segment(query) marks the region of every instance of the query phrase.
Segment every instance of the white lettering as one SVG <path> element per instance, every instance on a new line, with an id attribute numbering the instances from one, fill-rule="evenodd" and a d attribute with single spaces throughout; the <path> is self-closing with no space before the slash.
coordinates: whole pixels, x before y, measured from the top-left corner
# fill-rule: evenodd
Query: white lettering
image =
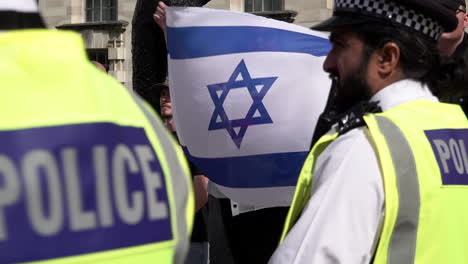
<path id="1" fill-rule="evenodd" d="M 72 231 L 78 231 L 91 229 L 96 227 L 96 216 L 95 212 L 91 211 L 84 211 L 82 207 L 82 198 L 80 184 L 78 177 L 77 154 L 75 149 L 71 148 L 64 148 L 61 152 L 61 154 L 64 170 L 66 192 L 68 200 L 68 209 L 69 213 L 70 227 Z M 86 196 L 86 190 L 85 193 Z"/>
<path id="2" fill-rule="evenodd" d="M 450 159 L 450 153 L 449 148 L 446 143 L 443 140 L 437 139 L 432 141 L 434 143 L 436 147 L 441 161 L 443 166 L 444 172 L 446 174 L 450 173 L 449 172 L 448 166 L 447 164 L 447 160 Z"/>
<path id="3" fill-rule="evenodd" d="M 152 150 L 149 146 L 145 145 L 141 145 L 134 147 L 142 169 L 145 182 L 146 192 L 148 205 L 149 215 L 149 219 L 152 220 L 167 218 L 168 214 L 168 210 L 167 205 L 163 202 L 158 201 L 156 191 L 162 187 L 161 179 L 161 175 L 157 172 L 151 171 L 150 166 L 150 162 L 153 162 L 155 159 Z"/>
<path id="4" fill-rule="evenodd" d="M 18 181 L 19 180 L 17 171 L 13 162 L 7 157 L 3 155 L 0 155 L 0 176 L 3 175 L 3 188 L 0 189 L 0 241 L 8 239 L 8 235 L 7 228 L 5 228 L 6 224 L 5 216 L 3 210 L 3 206 L 9 205 L 13 203 L 18 199 L 20 191 L 20 185 Z"/>
<path id="5" fill-rule="evenodd" d="M 63 207 L 59 176 L 57 165 L 55 160 L 51 153 L 42 150 L 30 151 L 23 157 L 21 165 L 23 174 L 25 179 L 25 183 L 27 198 L 27 210 L 28 216 L 32 224 L 34 230 L 41 235 L 48 236 L 53 235 L 60 231 L 63 224 Z M 43 195 L 48 195 L 48 199 L 49 216 L 45 215 Z M 40 185 L 47 185 L 47 191 L 43 191 Z M 42 170 L 44 178 L 42 184 L 40 178 Z"/>
<path id="6" fill-rule="evenodd" d="M 6 212 L 6 208 L 16 206 L 13 210 L 25 210 L 24 217 L 29 220 L 32 230 L 39 236 L 53 236 L 61 232 L 65 228 L 70 231 L 75 232 L 95 229 L 99 227 L 111 227 L 115 225 L 114 213 L 127 225 L 136 225 L 146 217 L 150 221 L 168 218 L 170 213 L 168 203 L 159 195 L 163 190 L 163 177 L 159 171 L 158 161 L 151 146 L 147 145 L 128 146 L 120 143 L 115 147 L 113 152 L 103 145 L 94 145 L 89 153 L 81 153 L 76 148 L 66 147 L 59 150 L 57 158 L 54 153 L 41 149 L 31 150 L 22 156 L 17 166 L 12 159 L 4 155 L 0 155 L 0 242 L 8 239 L 13 235 L 10 227 L 15 224 L 14 220 L 18 215 L 11 219 Z M 92 168 L 82 169 L 85 164 L 79 164 L 81 155 L 91 155 Z M 89 203 L 88 199 L 92 199 L 93 207 L 88 209 Z M 17 204 L 24 199 L 24 207 Z M 95 184 L 90 188 L 85 188 L 90 184 Z"/>
<path id="7" fill-rule="evenodd" d="M 449 141 L 449 145 L 453 162 L 458 173 L 459 174 L 463 174 L 464 172 L 463 161 L 460 152 L 459 146 L 456 141 L 452 138 Z"/>
<path id="8" fill-rule="evenodd" d="M 120 144 L 118 144 L 115 150 L 112 163 L 114 180 L 114 192 L 118 213 L 123 221 L 128 224 L 137 224 L 142 219 L 144 211 L 143 198 L 143 193 L 140 191 L 133 191 L 131 200 L 130 202 L 127 195 L 126 172 L 126 163 L 128 166 L 129 172 L 133 174 L 140 172 L 135 158 L 127 146 Z M 133 204 L 133 207 L 130 205 Z"/>
<path id="9" fill-rule="evenodd" d="M 98 213 L 101 225 L 101 226 L 105 227 L 109 227 L 113 225 L 114 221 L 112 213 L 111 201 L 109 187 L 109 177 L 107 163 L 108 165 L 107 150 L 105 146 L 97 146 L 93 148 L 93 162 L 95 167 L 96 181 L 96 192 Z"/>
<path id="10" fill-rule="evenodd" d="M 466 175 L 467 173 L 468 175 L 468 159 L 466 150 L 464 140 L 460 139 L 459 138 L 458 142 L 460 149 L 464 165 Z"/>

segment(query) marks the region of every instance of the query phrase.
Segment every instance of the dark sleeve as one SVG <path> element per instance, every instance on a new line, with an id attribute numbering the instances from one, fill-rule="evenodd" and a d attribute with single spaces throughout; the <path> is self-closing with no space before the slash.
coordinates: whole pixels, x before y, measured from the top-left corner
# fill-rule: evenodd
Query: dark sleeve
<path id="1" fill-rule="evenodd" d="M 154 0 L 137 0 L 132 22 L 132 49 L 133 71 L 132 81 L 134 90 L 143 98 L 151 104 L 159 115 L 159 98 L 160 87 L 156 85 L 164 82 L 168 73 L 167 56 L 167 48 L 164 33 L 158 25 L 153 21 L 153 14 L 159 2 Z M 202 6 L 210 0 L 163 0 L 168 6 Z"/>
<path id="2" fill-rule="evenodd" d="M 159 89 L 156 85 L 165 81 L 167 73 L 167 51 L 165 41 L 164 33 L 154 21 L 152 16 L 158 2 L 151 0 L 137 0 L 132 22 L 132 49 L 133 71 L 133 89 L 144 99 L 149 102 L 159 115 Z"/>
<path id="3" fill-rule="evenodd" d="M 201 170 L 190 161 L 188 161 L 190 170 L 192 176 L 199 175 L 204 175 L 202 171 L 201 173 Z"/>

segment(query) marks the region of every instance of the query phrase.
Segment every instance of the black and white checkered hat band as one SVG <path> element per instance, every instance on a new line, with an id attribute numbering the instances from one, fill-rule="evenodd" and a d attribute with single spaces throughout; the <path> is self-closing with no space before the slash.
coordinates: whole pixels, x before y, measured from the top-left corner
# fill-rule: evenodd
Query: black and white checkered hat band
<path id="1" fill-rule="evenodd" d="M 35 0 L 0 0 L 0 31 L 14 30 L 32 28 L 44 28 L 46 27 L 42 18 L 39 13 L 37 1 Z"/>
<path id="2" fill-rule="evenodd" d="M 335 12 L 343 11 L 344 12 L 353 12 L 357 9 L 362 13 L 366 13 L 373 16 L 384 18 L 394 22 L 414 29 L 433 39 L 438 39 L 439 37 L 444 31 L 443 27 L 433 19 L 423 14 L 417 12 L 403 5 L 396 4 L 392 1 L 386 0 L 335 0 Z"/>

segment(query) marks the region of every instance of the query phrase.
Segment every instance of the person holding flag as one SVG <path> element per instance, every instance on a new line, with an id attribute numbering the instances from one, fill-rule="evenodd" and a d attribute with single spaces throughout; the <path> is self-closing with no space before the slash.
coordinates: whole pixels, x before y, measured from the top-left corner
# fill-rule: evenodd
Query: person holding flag
<path id="1" fill-rule="evenodd" d="M 169 71 L 174 117 L 180 142 L 189 158 L 209 179 L 208 228 L 211 263 L 266 263 L 277 245 L 286 213 L 291 201 L 300 168 L 309 150 L 316 122 L 325 105 L 330 85 L 327 75 L 321 71 L 321 65 L 331 46 L 325 34 L 295 25 L 243 13 L 203 8 L 166 7 L 161 1 L 154 15 L 155 20 L 167 33 Z"/>
<path id="2" fill-rule="evenodd" d="M 468 61 L 468 35 L 465 31 L 465 28 L 468 27 L 468 17 L 465 0 L 447 0 L 442 3 L 452 10 L 457 18 L 458 24 L 456 28 L 451 32 L 445 32 L 440 38 L 438 42 L 438 47 L 441 55 L 446 57 L 463 65 Z M 468 92 L 467 87 L 464 82 L 460 83 L 449 84 L 445 86 L 458 93 L 453 94 L 449 94 L 445 97 L 442 97 L 441 100 L 449 103 L 460 104 L 466 114 L 468 115 Z M 465 89 L 460 90 L 455 88 L 460 86 Z"/>

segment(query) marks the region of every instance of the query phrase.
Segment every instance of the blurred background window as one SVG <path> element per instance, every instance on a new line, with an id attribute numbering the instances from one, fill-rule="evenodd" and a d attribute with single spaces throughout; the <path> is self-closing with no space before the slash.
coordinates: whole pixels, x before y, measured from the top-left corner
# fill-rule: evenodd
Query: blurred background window
<path id="1" fill-rule="evenodd" d="M 105 67 L 108 72 L 109 70 L 108 51 L 107 49 L 87 49 L 87 54 L 90 61 L 96 61 L 100 63 Z"/>
<path id="2" fill-rule="evenodd" d="M 115 21 L 117 18 L 117 0 L 86 0 L 86 21 L 89 22 L 112 21 Z"/>
<path id="3" fill-rule="evenodd" d="M 284 3 L 283 5 L 283 0 L 245 0 L 245 12 L 255 12 L 276 11 L 282 11 L 283 9 Z"/>

